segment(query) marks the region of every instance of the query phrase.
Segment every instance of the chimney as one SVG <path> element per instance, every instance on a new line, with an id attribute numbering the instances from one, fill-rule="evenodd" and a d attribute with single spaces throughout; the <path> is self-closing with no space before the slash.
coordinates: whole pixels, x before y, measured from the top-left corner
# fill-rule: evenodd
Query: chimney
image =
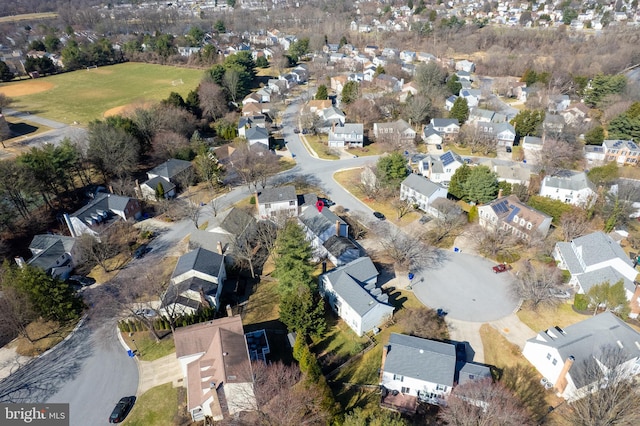
<path id="1" fill-rule="evenodd" d="M 558 378 L 556 382 L 555 386 L 559 394 L 563 393 L 568 383 L 566 375 L 569 371 L 575 360 L 574 356 L 569 356 L 565 362 Z"/>
<path id="2" fill-rule="evenodd" d="M 221 242 L 219 240 L 217 243 L 217 250 L 218 254 L 222 255 L 224 254 L 223 251 L 223 247 Z"/>
<path id="3" fill-rule="evenodd" d="M 20 268 L 24 268 L 26 265 L 26 263 L 23 257 L 19 256 L 16 256 L 14 259 L 16 263 Z"/>
<path id="4" fill-rule="evenodd" d="M 497 198 L 501 198 L 503 195 L 503 189 L 501 188 L 499 188 L 498 194 Z"/>
<path id="5" fill-rule="evenodd" d="M 226 307 L 227 316 L 230 317 L 234 316 L 233 315 L 233 311 L 232 308 L 230 304 L 227 304 Z"/>
<path id="6" fill-rule="evenodd" d="M 340 221 L 338 220 L 336 220 L 336 236 L 340 237 Z"/>
<path id="7" fill-rule="evenodd" d="M 386 358 L 390 348 L 390 345 L 384 345 L 382 355 L 380 372 L 379 379 L 380 385 L 382 382 L 383 377 L 385 362 L 386 362 Z"/>

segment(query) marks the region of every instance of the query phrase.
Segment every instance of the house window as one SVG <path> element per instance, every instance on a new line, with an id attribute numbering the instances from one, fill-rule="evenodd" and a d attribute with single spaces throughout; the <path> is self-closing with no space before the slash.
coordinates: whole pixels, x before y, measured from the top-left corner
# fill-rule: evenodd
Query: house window
<path id="1" fill-rule="evenodd" d="M 525 221 L 522 217 L 522 219 L 520 219 L 520 225 L 523 226 L 525 225 Z"/>
<path id="2" fill-rule="evenodd" d="M 436 387 L 437 392 L 438 391 L 442 391 L 445 392 L 447 388 L 445 385 L 438 384 Z"/>
<path id="3" fill-rule="evenodd" d="M 401 392 L 404 394 L 409 394 L 410 392 L 410 388 L 408 387 L 401 387 Z"/>
<path id="4" fill-rule="evenodd" d="M 516 214 L 513 219 L 513 220 L 516 224 L 518 221 L 518 217 Z"/>
<path id="5" fill-rule="evenodd" d="M 266 204 L 265 205 L 265 209 L 270 209 L 271 207 L 272 206 L 268 203 Z"/>
<path id="6" fill-rule="evenodd" d="M 554 358 L 552 362 L 552 365 L 555 365 L 553 366 L 557 365 L 557 359 Z"/>
<path id="7" fill-rule="evenodd" d="M 527 224 L 527 229 L 530 230 L 532 229 L 532 224 L 533 223 L 529 222 Z"/>
<path id="8" fill-rule="evenodd" d="M 394 374 L 393 379 L 394 381 L 398 381 L 403 382 L 404 377 L 401 375 Z"/>
<path id="9" fill-rule="evenodd" d="M 289 201 L 289 206 L 294 206 L 295 204 L 295 202 L 293 201 Z"/>
<path id="10" fill-rule="evenodd" d="M 548 359 L 546 360 L 551 360 L 551 356 L 552 357 L 550 353 L 548 353 L 546 357 Z"/>

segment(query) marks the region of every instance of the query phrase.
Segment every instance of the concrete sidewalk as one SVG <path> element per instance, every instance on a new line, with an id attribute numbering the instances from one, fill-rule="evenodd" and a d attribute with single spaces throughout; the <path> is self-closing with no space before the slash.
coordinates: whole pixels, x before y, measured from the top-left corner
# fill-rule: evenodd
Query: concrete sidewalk
<path id="1" fill-rule="evenodd" d="M 501 333 L 507 340 L 523 349 L 527 340 L 535 337 L 538 334 L 521 321 L 515 313 L 514 313 L 498 320 L 490 322 L 489 324 Z"/>

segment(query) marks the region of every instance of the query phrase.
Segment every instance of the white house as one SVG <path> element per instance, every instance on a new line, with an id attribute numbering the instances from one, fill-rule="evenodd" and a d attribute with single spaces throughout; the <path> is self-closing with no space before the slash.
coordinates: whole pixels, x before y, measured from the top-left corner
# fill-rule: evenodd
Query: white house
<path id="1" fill-rule="evenodd" d="M 458 61 L 455 63 L 455 67 L 456 71 L 465 71 L 471 73 L 475 71 L 475 65 L 473 62 L 466 60 L 460 60 L 462 61 Z"/>
<path id="2" fill-rule="evenodd" d="M 634 263 L 626 254 L 619 244 L 602 232 L 596 232 L 574 239 L 570 242 L 558 242 L 555 247 L 553 255 L 557 262 L 559 268 L 570 272 L 571 276 L 569 284 L 573 285 L 578 293 L 587 293 L 592 286 L 606 282 L 612 285 L 622 280 L 624 284 L 626 295 L 632 310 L 630 316 L 636 318 L 640 312 L 637 305 L 640 300 L 640 287 L 635 284 L 638 273 L 634 267 Z"/>
<path id="3" fill-rule="evenodd" d="M 450 139 L 459 133 L 460 129 L 460 125 L 458 119 L 454 118 L 432 118 L 430 124 L 434 130 L 438 131 L 445 139 Z"/>
<path id="4" fill-rule="evenodd" d="M 438 199 L 447 197 L 447 189 L 437 183 L 431 181 L 422 176 L 412 173 L 402 181 L 400 191 L 400 199 L 409 201 L 416 204 L 423 211 L 437 217 L 439 212 L 432 207 L 433 202 Z"/>
<path id="5" fill-rule="evenodd" d="M 261 127 L 266 128 L 266 116 L 262 115 L 258 115 L 254 116 L 244 116 L 239 119 L 238 126 L 238 136 L 246 137 L 245 130 L 255 127 Z"/>
<path id="6" fill-rule="evenodd" d="M 179 258 L 171 278 L 170 284 L 161 300 L 161 312 L 166 315 L 174 317 L 184 314 L 193 314 L 203 307 L 219 308 L 220 297 L 226 276 L 226 272 L 223 254 L 201 248 L 197 248 L 183 255 Z"/>
<path id="7" fill-rule="evenodd" d="M 81 258 L 81 253 L 76 245 L 77 239 L 68 236 L 48 234 L 35 235 L 28 247 L 33 256 L 26 263 L 31 266 L 37 267 L 43 270 L 50 276 L 63 279 L 67 278 Z M 23 265 L 24 261 L 20 256 L 15 259 L 19 266 Z"/>
<path id="8" fill-rule="evenodd" d="M 607 376 L 607 370 L 614 368 L 621 378 L 630 378 L 640 373 L 640 334 L 611 312 L 605 312 L 562 329 L 558 326 L 539 333 L 535 338 L 526 341 L 522 354 L 555 389 L 559 395 L 569 401 L 575 401 L 589 393 L 606 387 L 608 381 L 596 378 L 586 372 L 593 369 L 602 371 L 603 378 Z"/>
<path id="9" fill-rule="evenodd" d="M 85 233 L 98 236 L 101 230 L 118 220 L 129 220 L 138 219 L 142 213 L 142 208 L 138 200 L 133 198 L 106 193 L 98 193 L 90 203 L 70 215 L 64 213 L 63 217 L 72 237 L 78 237 Z"/>
<path id="10" fill-rule="evenodd" d="M 240 316 L 230 316 L 184 327 L 177 328 L 173 334 L 176 348 L 176 357 L 181 367 L 187 392 L 187 409 L 195 423 L 210 417 L 217 422 L 227 418 L 232 418 L 241 412 L 256 410 L 256 404 L 253 385 L 253 377 L 249 352 Z"/>
<path id="11" fill-rule="evenodd" d="M 383 389 L 383 406 L 389 406 L 385 402 L 386 396 L 399 393 L 406 397 L 412 398 L 435 405 L 446 405 L 446 398 L 456 384 L 456 374 L 461 378 L 473 380 L 480 380 L 491 376 L 489 368 L 485 366 L 469 363 L 464 358 L 458 359 L 455 344 L 447 343 L 400 334 L 392 333 L 389 338 L 388 344 L 383 347 L 382 362 L 380 377 L 380 385 Z M 464 374 L 464 371 L 472 369 L 475 374 Z"/>
<path id="12" fill-rule="evenodd" d="M 323 207 L 320 212 L 317 208 L 311 207 L 303 210 L 298 219 L 304 230 L 314 252 L 314 257 L 319 260 L 327 255 L 324 243 L 333 236 L 348 238 L 348 224 L 332 212 L 328 207 Z"/>
<path id="13" fill-rule="evenodd" d="M 564 171 L 563 173 L 554 176 L 546 175 L 541 184 L 540 195 L 561 201 L 570 204 L 583 207 L 591 205 L 594 202 L 597 195 L 593 184 L 588 178 L 585 172 L 578 172 Z"/>
<path id="14" fill-rule="evenodd" d="M 479 105 L 480 101 L 482 98 L 481 89 L 461 89 L 459 95 L 461 97 L 467 100 L 467 104 L 469 108 L 475 107 Z"/>
<path id="15" fill-rule="evenodd" d="M 377 140 L 389 140 L 403 142 L 414 142 L 416 135 L 416 131 L 405 121 L 401 119 L 392 122 L 378 123 L 374 123 L 373 128 L 374 135 Z"/>
<path id="16" fill-rule="evenodd" d="M 389 304 L 388 295 L 382 292 L 377 286 L 377 278 L 379 274 L 373 263 L 369 257 L 360 257 L 352 262 L 334 269 L 320 276 L 319 290 L 330 306 L 359 337 L 373 330 L 391 318 L 394 310 L 393 306 Z"/>
<path id="17" fill-rule="evenodd" d="M 476 127 L 479 131 L 495 141 L 497 146 L 505 146 L 512 147 L 515 140 L 516 134 L 514 126 L 507 122 L 496 123 L 476 122 Z"/>
<path id="18" fill-rule="evenodd" d="M 429 145 L 437 145 L 443 143 L 443 136 L 439 131 L 435 130 L 432 124 L 428 124 L 430 125 L 424 126 L 421 136 L 424 142 Z"/>
<path id="19" fill-rule="evenodd" d="M 252 145 L 259 144 L 268 150 L 269 146 L 269 134 L 266 128 L 258 126 L 256 126 L 245 130 L 245 137 L 250 146 Z"/>
<path id="20" fill-rule="evenodd" d="M 517 237 L 528 241 L 536 235 L 544 237 L 548 234 L 551 225 L 552 217 L 534 209 L 521 202 L 514 194 L 506 197 L 501 197 L 488 204 L 478 207 L 479 225 L 486 229 L 503 229 L 508 231 Z"/>
<path id="21" fill-rule="evenodd" d="M 434 182 L 443 184 L 443 186 L 448 187 L 449 182 L 456 170 L 464 164 L 462 158 L 457 154 L 451 151 L 447 151 L 440 155 L 430 154 L 419 160 L 418 165 L 419 172 L 430 180 Z"/>
<path id="22" fill-rule="evenodd" d="M 363 147 L 364 135 L 363 124 L 350 123 L 346 123 L 341 125 L 334 125 L 329 132 L 328 139 L 328 146 L 331 147 L 345 148 L 356 147 Z"/>
<path id="23" fill-rule="evenodd" d="M 256 194 L 256 203 L 258 207 L 258 216 L 263 219 L 273 218 L 282 215 L 286 217 L 296 217 L 298 214 L 298 201 L 294 185 L 287 185 L 285 186 L 270 188 L 266 188 Z"/>

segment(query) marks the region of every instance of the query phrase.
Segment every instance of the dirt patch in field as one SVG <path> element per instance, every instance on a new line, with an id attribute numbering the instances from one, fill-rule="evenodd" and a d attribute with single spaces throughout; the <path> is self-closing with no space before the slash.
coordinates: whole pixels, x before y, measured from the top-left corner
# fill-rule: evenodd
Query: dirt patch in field
<path id="1" fill-rule="evenodd" d="M 41 92 L 49 90 L 55 86 L 51 83 L 46 81 L 38 80 L 30 80 L 19 83 L 0 87 L 0 93 L 1 93 L 9 97 L 17 97 Z"/>
<path id="2" fill-rule="evenodd" d="M 146 109 L 152 106 L 155 102 L 138 102 L 130 104 L 124 105 L 112 108 L 108 110 L 103 113 L 103 117 L 107 117 L 117 115 L 127 116 L 137 109 L 142 108 Z"/>

